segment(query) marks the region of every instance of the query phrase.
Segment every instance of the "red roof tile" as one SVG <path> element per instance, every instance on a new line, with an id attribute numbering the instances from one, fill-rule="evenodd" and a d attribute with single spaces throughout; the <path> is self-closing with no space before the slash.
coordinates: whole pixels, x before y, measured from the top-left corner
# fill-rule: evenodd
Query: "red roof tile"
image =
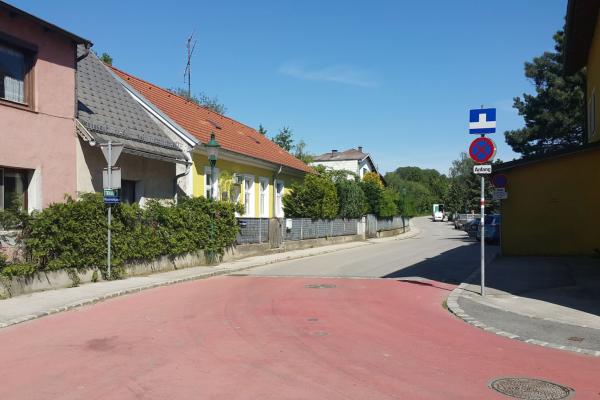
<path id="1" fill-rule="evenodd" d="M 221 115 L 187 100 L 164 89 L 129 74 L 114 67 L 109 66 L 117 75 L 178 124 L 205 144 L 209 141 L 211 132 L 215 133 L 217 140 L 223 149 L 305 172 L 314 172 L 310 167 L 284 150 L 254 129 L 230 118 Z"/>

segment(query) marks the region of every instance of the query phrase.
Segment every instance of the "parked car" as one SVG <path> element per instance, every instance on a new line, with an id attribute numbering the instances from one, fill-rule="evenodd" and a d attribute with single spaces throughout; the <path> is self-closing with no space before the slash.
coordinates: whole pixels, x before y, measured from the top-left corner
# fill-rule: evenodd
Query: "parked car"
<path id="1" fill-rule="evenodd" d="M 469 236 L 470 237 L 475 238 L 480 224 L 480 220 L 478 219 L 472 219 L 472 220 L 463 225 L 463 229 Z"/>
<path id="2" fill-rule="evenodd" d="M 492 243 L 496 243 L 500 241 L 500 236 L 501 218 L 500 214 L 485 215 L 485 238 L 486 242 Z M 477 240 L 481 240 L 481 228 L 482 227 L 478 226 L 476 236 Z"/>
<path id="3" fill-rule="evenodd" d="M 456 214 L 455 218 L 454 219 L 454 223 L 455 229 L 463 229 L 466 224 L 474 219 L 479 219 L 481 215 L 477 214 L 472 214 L 466 213 L 468 214 Z"/>

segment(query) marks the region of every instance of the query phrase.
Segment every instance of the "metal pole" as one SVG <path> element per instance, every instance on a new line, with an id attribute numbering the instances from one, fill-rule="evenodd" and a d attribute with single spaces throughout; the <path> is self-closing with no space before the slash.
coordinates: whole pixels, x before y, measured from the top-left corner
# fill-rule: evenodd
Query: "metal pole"
<path id="1" fill-rule="evenodd" d="M 481 198 L 480 202 L 481 206 L 481 214 L 480 218 L 481 232 L 481 295 L 485 297 L 485 222 L 485 181 L 483 175 L 481 178 Z"/>
<path id="2" fill-rule="evenodd" d="M 110 280 L 111 274 L 111 233 L 112 211 L 112 206 L 113 205 L 109 204 L 108 209 L 108 216 L 107 239 L 107 275 Z M 108 143 L 108 168 L 107 172 L 108 178 L 108 186 L 112 191 L 112 143 L 110 140 Z"/>

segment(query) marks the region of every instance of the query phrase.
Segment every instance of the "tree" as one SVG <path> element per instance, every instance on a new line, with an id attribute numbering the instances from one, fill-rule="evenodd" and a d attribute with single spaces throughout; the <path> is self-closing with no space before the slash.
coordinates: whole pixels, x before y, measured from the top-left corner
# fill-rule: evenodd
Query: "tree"
<path id="1" fill-rule="evenodd" d="M 295 150 L 294 155 L 297 158 L 308 164 L 313 161 L 314 156 L 306 151 L 306 143 L 305 141 L 301 139 L 294 147 Z"/>
<path id="2" fill-rule="evenodd" d="M 366 182 L 370 182 L 382 188 L 384 187 L 383 183 L 378 173 L 376 172 L 367 172 L 363 177 L 363 181 Z"/>
<path id="3" fill-rule="evenodd" d="M 523 94 L 523 99 L 515 97 L 513 106 L 525 120 L 525 128 L 505 132 L 505 139 L 515 152 L 519 153 L 526 157 L 534 156 L 580 145 L 584 142 L 585 132 L 585 71 L 580 71 L 573 75 L 566 77 L 563 64 L 564 54 L 564 31 L 559 31 L 554 35 L 555 45 L 555 52 L 546 52 L 542 55 L 525 64 L 525 76 L 535 85 L 536 95 Z"/>
<path id="4" fill-rule="evenodd" d="M 101 56 L 99 58 L 102 62 L 108 65 L 111 65 L 112 67 L 113 62 L 113 58 L 108 54 L 109 53 L 103 52 Z"/>
<path id="5" fill-rule="evenodd" d="M 166 90 L 176 95 L 184 98 L 191 102 L 206 108 L 223 116 L 227 110 L 226 106 L 220 102 L 217 96 L 211 97 L 202 92 L 198 93 L 197 95 L 193 94 L 189 94 L 187 89 L 181 88 L 172 88 Z"/>
<path id="6" fill-rule="evenodd" d="M 339 216 L 342 218 L 360 218 L 367 213 L 369 206 L 367 202 L 367 199 L 358 181 L 354 179 L 348 179 L 347 174 L 341 179 L 334 180 L 339 201 Z"/>
<path id="7" fill-rule="evenodd" d="M 448 190 L 448 178 L 434 169 L 424 169 L 417 167 L 399 167 L 394 172 L 390 172 L 386 174 L 385 178 L 390 188 L 395 190 L 400 194 L 396 202 L 399 213 L 405 216 L 423 215 L 430 213 L 432 204 L 437 203 L 443 203 L 445 197 Z"/>
<path id="8" fill-rule="evenodd" d="M 291 185 L 290 191 L 283 196 L 283 206 L 286 217 L 296 218 L 328 219 L 332 219 L 336 217 L 338 213 L 338 198 L 335 185 L 332 180 L 325 176 L 321 175 L 307 174 L 302 182 L 296 182 Z"/>
<path id="9" fill-rule="evenodd" d="M 259 124 L 258 132 L 264 136 L 266 136 L 267 132 L 267 130 L 261 125 L 263 124 Z"/>
<path id="10" fill-rule="evenodd" d="M 479 210 L 481 193 L 481 176 L 473 174 L 474 161 L 463 151 L 458 159 L 454 160 L 450 169 L 450 182 L 448 191 L 444 202 L 447 211 L 461 213 Z M 498 209 L 498 201 L 492 201 L 493 189 L 492 185 L 486 181 L 486 207 L 491 213 Z M 492 165 L 501 163 L 501 160 L 495 160 Z"/>
<path id="11" fill-rule="evenodd" d="M 278 134 L 271 139 L 275 143 L 288 152 L 292 151 L 293 145 L 293 131 L 287 126 L 282 128 Z"/>

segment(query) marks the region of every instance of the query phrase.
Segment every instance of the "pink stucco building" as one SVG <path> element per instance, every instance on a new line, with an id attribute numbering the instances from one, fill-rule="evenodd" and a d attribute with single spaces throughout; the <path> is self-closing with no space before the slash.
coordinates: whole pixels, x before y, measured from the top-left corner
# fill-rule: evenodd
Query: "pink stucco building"
<path id="1" fill-rule="evenodd" d="M 20 207 L 26 210 L 40 209 L 53 202 L 63 201 L 65 194 L 75 195 L 77 188 L 76 157 L 77 139 L 75 131 L 76 89 L 76 48 L 79 43 L 89 48 L 90 42 L 0 1 L 0 209 Z"/>

